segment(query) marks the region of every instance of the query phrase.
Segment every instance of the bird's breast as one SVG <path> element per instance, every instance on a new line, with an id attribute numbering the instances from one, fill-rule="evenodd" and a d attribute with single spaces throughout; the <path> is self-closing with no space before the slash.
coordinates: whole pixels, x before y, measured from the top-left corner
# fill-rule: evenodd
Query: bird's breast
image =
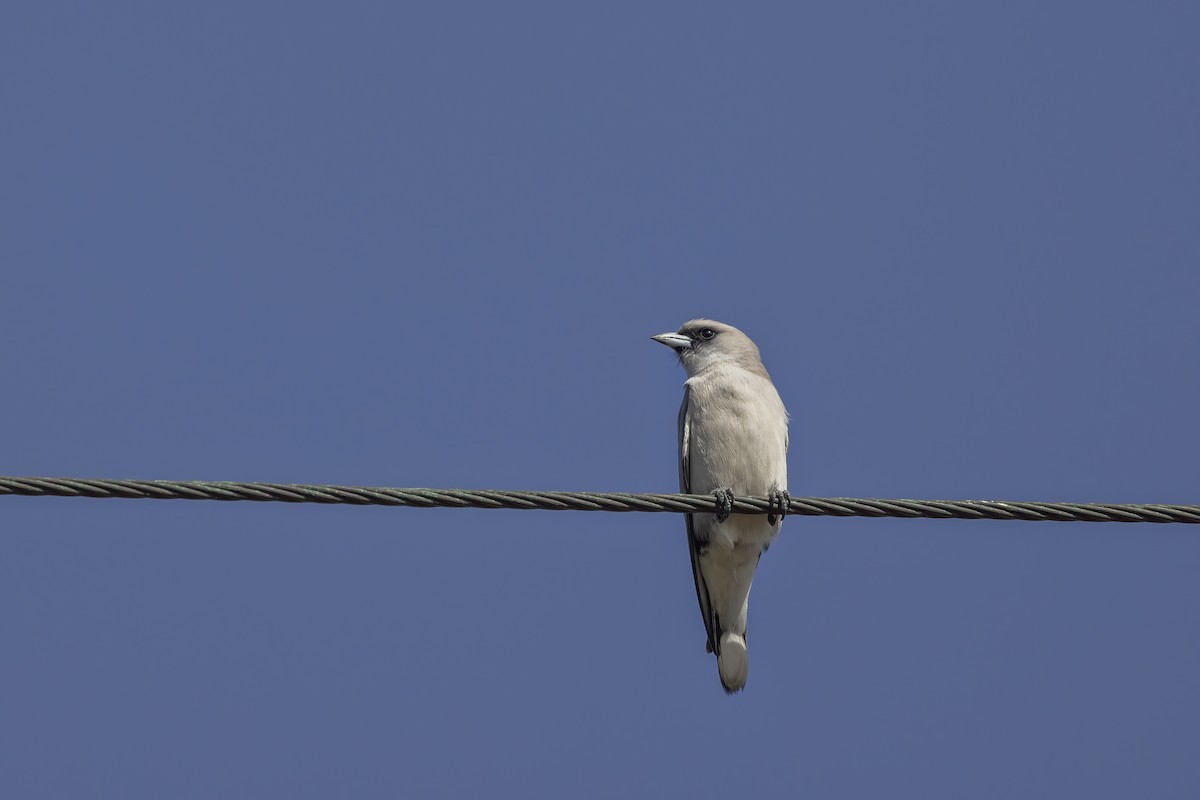
<path id="1" fill-rule="evenodd" d="M 691 482 L 692 492 L 703 493 L 727 487 L 740 495 L 765 495 L 770 489 L 786 489 L 786 461 L 787 419 L 786 412 L 772 383 L 755 375 L 745 374 L 722 380 L 689 380 L 691 396 L 690 434 Z"/>

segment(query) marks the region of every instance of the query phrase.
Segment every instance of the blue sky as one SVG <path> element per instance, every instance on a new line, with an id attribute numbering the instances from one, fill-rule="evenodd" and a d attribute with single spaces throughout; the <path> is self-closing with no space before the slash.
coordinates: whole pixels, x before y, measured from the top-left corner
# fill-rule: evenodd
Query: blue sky
<path id="1" fill-rule="evenodd" d="M 668 351 L 646 338 L 702 314 L 734 324 L 754 337 L 792 415 L 790 487 L 794 495 L 1196 503 L 1200 257 L 1200 12 L 1193 3 L 480 4 L 14 3 L 0 11 L 0 367 L 4 380 L 0 474 L 543 489 L 674 491 L 675 424 L 683 374 Z M 7 797 L 631 797 L 1194 798 L 1200 791 L 1200 537 L 1189 527 L 791 518 L 760 568 L 751 603 L 749 688 L 727 698 L 705 653 L 680 516 L 0 498 L 0 793 Z"/>

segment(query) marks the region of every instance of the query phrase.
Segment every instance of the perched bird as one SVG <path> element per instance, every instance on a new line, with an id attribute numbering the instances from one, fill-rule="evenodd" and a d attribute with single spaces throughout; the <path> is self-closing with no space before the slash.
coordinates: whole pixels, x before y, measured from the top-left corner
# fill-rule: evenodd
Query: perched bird
<path id="1" fill-rule="evenodd" d="M 789 504 L 786 489 L 787 412 L 761 360 L 757 346 L 734 326 L 700 318 L 686 323 L 677 331 L 650 337 L 674 350 L 688 375 L 678 419 L 681 492 L 716 495 L 715 513 L 695 513 L 686 516 L 687 536 L 696 591 L 707 635 L 707 651 L 715 654 L 722 687 L 731 694 L 744 688 L 748 672 L 746 636 L 748 598 L 757 563 L 778 531 Z M 768 497 L 773 508 L 770 515 L 729 514 L 735 495 Z"/>

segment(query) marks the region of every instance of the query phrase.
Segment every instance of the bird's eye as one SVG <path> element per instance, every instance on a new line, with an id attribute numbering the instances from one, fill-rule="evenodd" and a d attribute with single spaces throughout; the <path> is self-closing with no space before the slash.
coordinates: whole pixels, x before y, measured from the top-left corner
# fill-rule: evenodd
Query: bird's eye
<path id="1" fill-rule="evenodd" d="M 699 335 L 701 339 L 707 340 L 711 340 L 717 334 L 714 330 L 710 328 L 704 328 L 699 331 Z"/>

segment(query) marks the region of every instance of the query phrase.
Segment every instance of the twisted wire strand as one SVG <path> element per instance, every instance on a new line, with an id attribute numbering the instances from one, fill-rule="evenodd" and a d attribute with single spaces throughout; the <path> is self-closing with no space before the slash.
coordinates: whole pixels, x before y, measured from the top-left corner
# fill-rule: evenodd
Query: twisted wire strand
<path id="1" fill-rule="evenodd" d="M 714 511 L 717 503 L 712 495 L 599 492 L 477 490 L 231 482 L 92 479 L 0 476 L 0 495 L 144 499 L 177 499 L 273 502 L 495 509 L 689 513 Z M 789 499 L 789 515 L 992 520 L 1183 523 L 1200 523 L 1200 506 L 1194 505 L 930 500 L 798 497 Z M 763 497 L 735 497 L 732 513 L 769 514 L 768 499 Z"/>

